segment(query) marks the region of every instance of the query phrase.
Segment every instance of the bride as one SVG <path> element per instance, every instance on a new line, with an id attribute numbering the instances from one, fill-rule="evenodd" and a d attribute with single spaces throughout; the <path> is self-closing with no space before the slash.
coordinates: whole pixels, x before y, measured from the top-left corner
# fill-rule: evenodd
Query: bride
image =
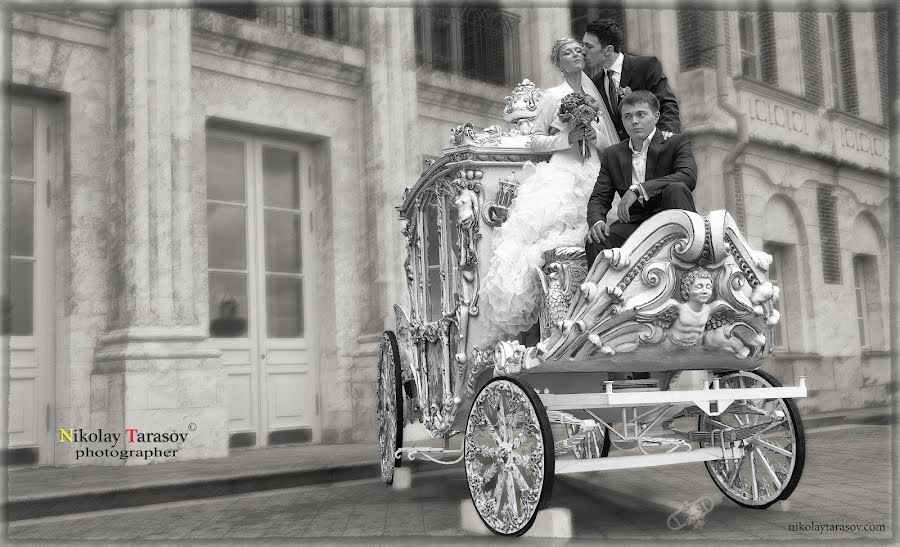
<path id="1" fill-rule="evenodd" d="M 585 59 L 580 43 L 571 37 L 556 41 L 551 53 L 551 60 L 565 77 L 561 85 L 546 90 L 537 110 L 531 147 L 536 152 L 553 152 L 549 161 L 536 164 L 525 162 L 518 194 L 510 209 L 508 220 L 495 232 L 491 262 L 482 285 L 479 298 L 485 324 L 483 343 L 490 344 L 503 339 L 515 338 L 521 331 L 528 330 L 537 320 L 540 288 L 536 269 L 543 265 L 543 252 L 559 246 L 582 246 L 587 232 L 587 203 L 600 168 L 600 150 L 613 143 L 616 132 L 596 87 L 584 73 Z M 558 119 L 558 109 L 563 98 L 573 92 L 586 94 L 596 99 L 600 120 L 587 127 L 572 122 L 564 123 Z M 582 160 L 579 143 L 586 140 L 591 154 Z"/>

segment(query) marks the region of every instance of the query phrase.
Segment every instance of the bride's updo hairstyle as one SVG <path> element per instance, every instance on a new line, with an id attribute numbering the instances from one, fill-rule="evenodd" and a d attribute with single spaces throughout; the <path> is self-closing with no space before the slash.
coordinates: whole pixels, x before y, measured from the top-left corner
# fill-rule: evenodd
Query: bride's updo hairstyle
<path id="1" fill-rule="evenodd" d="M 569 44 L 573 43 L 581 45 L 579 41 L 571 37 L 565 37 L 557 40 L 552 49 L 550 58 L 552 63 L 559 69 L 561 70 L 560 61 L 560 53 L 563 47 Z"/>

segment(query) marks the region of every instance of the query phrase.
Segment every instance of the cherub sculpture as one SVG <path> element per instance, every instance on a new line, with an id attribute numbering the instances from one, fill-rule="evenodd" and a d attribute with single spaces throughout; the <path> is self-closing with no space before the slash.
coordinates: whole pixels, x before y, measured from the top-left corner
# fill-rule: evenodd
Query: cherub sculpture
<path id="1" fill-rule="evenodd" d="M 731 351 L 738 358 L 747 358 L 752 350 L 738 337 L 731 334 L 736 324 L 732 322 L 746 314 L 740 312 L 727 302 L 721 299 L 710 302 L 713 296 L 713 282 L 711 273 L 703 267 L 697 267 L 686 273 L 682 278 L 680 289 L 681 300 L 671 299 L 658 308 L 658 313 L 646 311 L 640 313 L 644 318 L 665 329 L 664 343 L 681 348 L 689 348 L 700 345 Z M 752 346 L 765 345 L 765 336 L 759 335 L 752 341 Z"/>

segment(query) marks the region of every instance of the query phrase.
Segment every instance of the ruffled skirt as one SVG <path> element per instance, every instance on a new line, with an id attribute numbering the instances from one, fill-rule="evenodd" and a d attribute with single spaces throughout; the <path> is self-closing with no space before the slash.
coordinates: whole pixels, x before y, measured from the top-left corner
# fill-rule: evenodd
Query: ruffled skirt
<path id="1" fill-rule="evenodd" d="M 561 246 L 583 246 L 587 230 L 587 204 L 600 168 L 595 157 L 582 163 L 565 161 L 533 164 L 527 161 L 523 169 L 523 178 L 506 222 L 494 232 L 491 261 L 480 288 L 479 297 L 483 329 L 482 344 L 491 344 L 503 339 L 513 339 L 521 332 L 529 329 L 538 319 L 541 288 L 537 273 L 543 265 L 543 252 Z"/>

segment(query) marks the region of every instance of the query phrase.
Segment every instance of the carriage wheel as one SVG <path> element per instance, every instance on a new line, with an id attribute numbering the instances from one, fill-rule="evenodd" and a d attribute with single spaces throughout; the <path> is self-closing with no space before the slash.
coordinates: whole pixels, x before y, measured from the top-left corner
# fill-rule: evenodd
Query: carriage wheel
<path id="1" fill-rule="evenodd" d="M 377 413 L 378 431 L 381 459 L 381 471 L 383 480 L 387 484 L 392 484 L 394 476 L 394 469 L 400 466 L 402 458 L 394 458 L 396 450 L 402 446 L 403 416 L 403 401 L 399 353 L 397 339 L 392 331 L 387 331 L 382 335 L 381 352 L 378 370 L 378 402 Z"/>
<path id="2" fill-rule="evenodd" d="M 549 505 L 555 472 L 554 445 L 546 410 L 534 390 L 524 381 L 507 377 L 496 377 L 483 386 L 474 399 L 467 421 L 464 448 L 465 470 L 470 493 L 475 508 L 484 524 L 496 534 L 506 536 L 520 536 L 532 526 L 539 510 Z"/>
<path id="3" fill-rule="evenodd" d="M 758 399 L 754 400 L 737 400 L 718 417 L 700 416 L 700 431 L 710 431 L 717 429 L 737 429 L 772 422 L 781 421 L 774 427 L 750 436 L 742 441 L 745 454 L 740 460 L 723 460 L 706 462 L 707 468 L 716 485 L 726 496 L 739 505 L 750 508 L 765 509 L 777 501 L 789 498 L 801 478 L 805 460 L 805 435 L 797 406 L 792 399 Z M 730 373 L 720 379 L 721 387 L 737 388 L 780 387 L 782 383 L 763 371 Z"/>

